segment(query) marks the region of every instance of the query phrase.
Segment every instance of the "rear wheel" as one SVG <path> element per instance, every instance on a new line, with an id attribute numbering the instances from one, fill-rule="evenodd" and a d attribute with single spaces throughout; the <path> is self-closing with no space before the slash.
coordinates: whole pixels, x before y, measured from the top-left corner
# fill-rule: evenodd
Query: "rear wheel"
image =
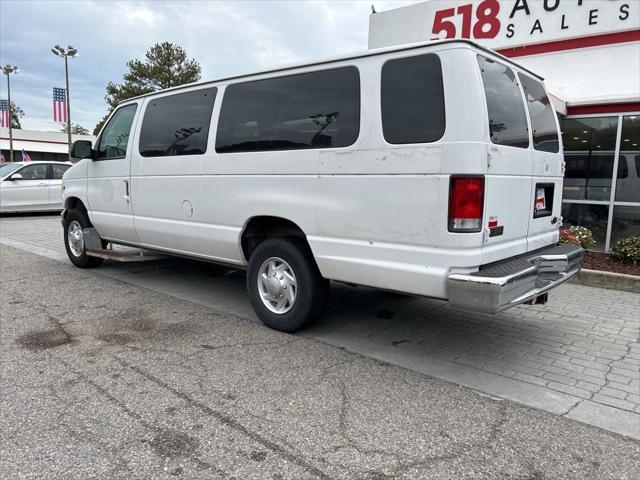
<path id="1" fill-rule="evenodd" d="M 253 308 L 260 320 L 266 325 L 279 331 L 292 332 L 307 327 L 321 316 L 327 305 L 329 293 L 329 281 L 322 278 L 309 248 L 302 240 L 286 238 L 271 238 L 260 243 L 250 257 L 247 275 L 247 287 Z"/>
<path id="2" fill-rule="evenodd" d="M 91 268 L 99 266 L 103 260 L 102 258 L 87 256 L 83 230 L 92 226 L 85 212 L 75 209 L 69 211 L 66 216 L 64 222 L 64 241 L 66 251 L 70 260 L 76 267 L 83 268 Z"/>

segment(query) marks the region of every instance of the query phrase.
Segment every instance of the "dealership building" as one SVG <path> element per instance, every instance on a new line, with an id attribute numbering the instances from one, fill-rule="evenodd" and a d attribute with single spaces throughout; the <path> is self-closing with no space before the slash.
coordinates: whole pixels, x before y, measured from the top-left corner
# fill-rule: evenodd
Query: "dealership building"
<path id="1" fill-rule="evenodd" d="M 429 0 L 408 6 L 371 14 L 369 24 L 369 49 L 447 38 L 469 38 L 481 45 L 492 49 L 544 77 L 552 101 L 560 118 L 566 165 L 562 211 L 564 225 L 582 225 L 592 230 L 598 250 L 608 250 L 619 239 L 640 233 L 640 0 Z"/>
<path id="2" fill-rule="evenodd" d="M 33 161 L 69 161 L 68 148 L 68 137 L 66 133 L 60 132 L 18 129 L 13 128 L 12 130 L 14 157 L 14 161 L 22 161 L 22 151 L 24 150 Z M 10 138 L 8 128 L 2 127 L 0 130 L 0 151 L 7 162 L 10 158 Z M 84 139 L 94 142 L 96 137 L 85 135 L 80 135 L 72 134 L 72 141 Z"/>

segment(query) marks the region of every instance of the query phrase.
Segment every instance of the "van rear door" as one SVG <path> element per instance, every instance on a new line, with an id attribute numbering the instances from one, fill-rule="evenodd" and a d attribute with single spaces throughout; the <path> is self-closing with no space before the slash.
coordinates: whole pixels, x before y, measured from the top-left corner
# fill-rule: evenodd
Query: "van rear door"
<path id="1" fill-rule="evenodd" d="M 483 233 L 482 263 L 486 264 L 526 252 L 531 200 L 532 182 L 532 155 L 526 109 L 516 73 L 511 67 L 478 54 L 477 58 L 480 69 L 487 107 L 487 119 L 490 141 L 487 147 L 487 172 L 485 180 L 485 203 Z"/>
<path id="2" fill-rule="evenodd" d="M 534 78 L 520 72 L 518 76 L 524 93 L 530 120 L 532 136 L 532 187 L 528 212 L 529 222 L 527 244 L 527 252 L 553 244 L 557 239 L 558 226 L 561 208 L 563 161 L 557 117 L 542 83 Z"/>

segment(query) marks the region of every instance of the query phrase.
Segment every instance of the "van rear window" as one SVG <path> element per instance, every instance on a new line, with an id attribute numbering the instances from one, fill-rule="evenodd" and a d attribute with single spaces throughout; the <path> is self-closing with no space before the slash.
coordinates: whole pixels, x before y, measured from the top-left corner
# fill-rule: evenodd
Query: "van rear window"
<path id="1" fill-rule="evenodd" d="M 426 143 L 441 139 L 445 129 L 445 110 L 441 64 L 438 56 L 434 54 L 423 55 L 390 60 L 383 65 L 381 76 L 381 103 L 383 134 L 386 141 L 392 144 Z"/>
<path id="2" fill-rule="evenodd" d="M 522 148 L 529 148 L 529 136 L 526 115 L 520 90 L 514 72 L 508 67 L 485 57 L 478 55 L 478 61 L 481 71 L 485 94 L 487 103 L 491 141 L 496 144 Z"/>
<path id="3" fill-rule="evenodd" d="M 143 157 L 154 157 L 201 154 L 206 153 L 209 128 L 217 89 L 209 88 L 157 98 L 152 98 L 146 108 L 140 134 L 139 151 Z"/>
<path id="4" fill-rule="evenodd" d="M 356 142 L 360 127 L 360 82 L 358 70 L 354 67 L 342 67 L 334 69 L 286 76 L 230 85 L 225 89 L 216 138 L 216 152 L 221 153 L 347 147 Z"/>
<path id="5" fill-rule="evenodd" d="M 556 123 L 556 115 L 553 107 L 541 83 L 525 75 L 517 73 L 524 90 L 533 131 L 533 145 L 535 150 L 555 153 L 559 152 L 559 141 Z"/>

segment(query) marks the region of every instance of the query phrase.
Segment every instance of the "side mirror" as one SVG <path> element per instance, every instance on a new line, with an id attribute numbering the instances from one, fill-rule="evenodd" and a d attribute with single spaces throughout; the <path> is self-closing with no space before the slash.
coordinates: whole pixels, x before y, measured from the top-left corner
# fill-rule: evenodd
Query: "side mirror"
<path id="1" fill-rule="evenodd" d="M 88 158 L 93 158 L 92 142 L 87 140 L 78 140 L 73 143 L 71 152 L 71 156 L 75 158 L 81 159 Z"/>
<path id="2" fill-rule="evenodd" d="M 23 176 L 19 173 L 15 173 L 8 178 L 12 181 L 19 180 L 23 179 Z"/>

